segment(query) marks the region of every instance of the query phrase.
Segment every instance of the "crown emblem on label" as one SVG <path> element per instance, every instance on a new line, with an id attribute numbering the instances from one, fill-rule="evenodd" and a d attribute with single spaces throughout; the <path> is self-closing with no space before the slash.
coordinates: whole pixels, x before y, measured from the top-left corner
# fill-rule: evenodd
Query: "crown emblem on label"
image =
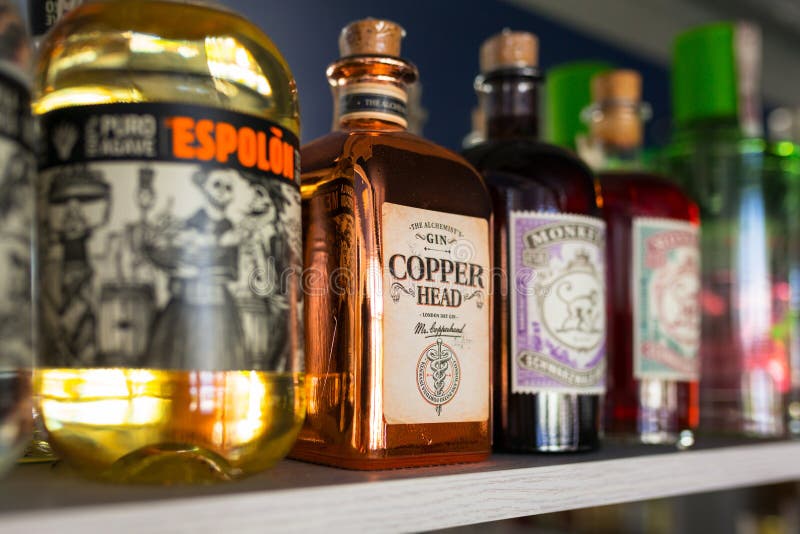
<path id="1" fill-rule="evenodd" d="M 62 123 L 55 128 L 52 135 L 52 140 L 59 158 L 63 161 L 66 161 L 71 155 L 74 147 L 78 139 L 79 133 L 77 129 L 74 125 L 67 123 Z"/>
<path id="2" fill-rule="evenodd" d="M 585 249 L 582 249 L 576 253 L 574 258 L 569 262 L 564 272 L 581 272 L 589 274 L 595 274 L 596 270 L 595 266 L 592 262 L 588 253 Z"/>

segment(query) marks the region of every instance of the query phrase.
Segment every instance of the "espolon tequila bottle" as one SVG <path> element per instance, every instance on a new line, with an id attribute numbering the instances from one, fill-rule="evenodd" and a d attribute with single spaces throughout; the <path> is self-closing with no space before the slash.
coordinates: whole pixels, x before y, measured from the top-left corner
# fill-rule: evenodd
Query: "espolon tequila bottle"
<path id="1" fill-rule="evenodd" d="M 340 39 L 341 58 L 329 67 L 327 74 L 333 88 L 338 130 L 303 147 L 302 193 L 304 212 L 306 359 L 309 384 L 308 416 L 291 456 L 357 470 L 474 461 L 486 458 L 490 450 L 489 408 L 490 292 L 490 198 L 481 177 L 459 156 L 406 131 L 406 87 L 418 77 L 416 67 L 399 57 L 402 27 L 385 20 L 365 19 L 345 26 Z"/>
<path id="2" fill-rule="evenodd" d="M 305 390 L 302 369 L 300 267 L 301 262 L 297 100 L 294 79 L 277 49 L 257 28 L 231 11 L 188 2 L 122 0 L 89 2 L 69 12 L 48 34 L 40 49 L 33 107 L 41 122 L 44 148 L 37 189 L 39 226 L 41 366 L 34 387 L 51 444 L 61 458 L 86 475 L 119 481 L 175 483 L 232 479 L 265 469 L 286 454 L 294 441 L 305 414 Z"/>
<path id="3" fill-rule="evenodd" d="M 601 403 L 605 388 L 605 225 L 599 214 L 594 178 L 589 168 L 570 152 L 539 141 L 538 98 L 541 77 L 537 68 L 538 42 L 533 34 L 506 30 L 483 43 L 480 55 L 481 73 L 475 84 L 486 121 L 487 141 L 464 152 L 468 160 L 482 172 L 491 190 L 495 210 L 494 255 L 497 274 L 494 295 L 494 443 L 500 448 L 517 451 L 561 452 L 597 448 L 601 429 Z"/>
<path id="4" fill-rule="evenodd" d="M 703 228 L 700 241 L 702 258 L 701 331 L 701 426 L 705 431 L 769 437 L 783 434 L 782 398 L 789 386 L 788 355 L 788 328 L 783 328 L 789 308 L 787 270 L 773 240 L 779 237 L 781 207 L 774 203 L 783 196 L 772 194 L 765 173 L 766 146 L 762 133 L 759 93 L 760 35 L 757 28 L 745 23 L 717 23 L 686 31 L 675 40 L 672 81 L 675 134 L 664 154 L 667 174 L 673 176 L 699 207 Z"/>
<path id="5" fill-rule="evenodd" d="M 641 162 L 643 123 L 649 109 L 641 101 L 641 78 L 636 71 L 616 70 L 594 76 L 591 82 L 592 104 L 584 113 L 589 129 L 589 136 L 578 136 L 578 153 L 597 171 L 601 186 L 607 233 L 607 340 L 608 362 L 606 405 L 606 431 L 611 437 L 636 440 L 644 443 L 692 445 L 698 421 L 698 401 L 700 317 L 700 302 L 699 210 L 673 182 L 645 170 Z"/>
<path id="6" fill-rule="evenodd" d="M 33 330 L 31 298 L 31 239 L 34 226 L 32 182 L 36 167 L 32 118 L 30 112 L 29 62 L 31 53 L 28 34 L 12 0 L 0 0 L 0 229 L 0 337 L 0 472 L 4 472 L 20 454 L 32 432 L 31 371 L 33 364 Z"/>

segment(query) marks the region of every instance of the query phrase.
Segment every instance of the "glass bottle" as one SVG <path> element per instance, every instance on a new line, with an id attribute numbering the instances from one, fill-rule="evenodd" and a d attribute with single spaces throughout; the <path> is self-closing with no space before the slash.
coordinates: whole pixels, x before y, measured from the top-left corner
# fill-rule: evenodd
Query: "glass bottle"
<path id="1" fill-rule="evenodd" d="M 309 384 L 308 417 L 291 456 L 296 458 L 354 469 L 374 469 L 474 461 L 486 458 L 490 450 L 489 408 L 490 290 L 490 249 L 491 204 L 484 182 L 460 156 L 406 131 L 406 87 L 418 77 L 416 67 L 400 58 L 401 27 L 387 20 L 365 19 L 344 27 L 339 41 L 341 57 L 328 68 L 327 75 L 333 90 L 335 114 L 339 119 L 337 130 L 302 147 L 302 190 L 304 227 L 306 362 Z"/>
<path id="2" fill-rule="evenodd" d="M 119 481 L 175 483 L 228 480 L 263 470 L 285 455 L 293 443 L 305 413 L 299 273 L 301 261 L 298 144 L 299 121 L 295 83 L 285 62 L 270 40 L 245 19 L 226 9 L 180 1 L 148 0 L 111 0 L 86 3 L 69 12 L 42 42 L 35 84 L 33 109 L 40 119 L 44 146 L 37 189 L 39 212 L 41 369 L 34 384 L 41 413 L 53 447 L 61 459 L 88 476 Z"/>
<path id="3" fill-rule="evenodd" d="M 775 284 L 774 294 L 785 320 L 775 329 L 780 336 L 788 336 L 789 378 L 788 394 L 785 400 L 787 431 L 793 437 L 800 437 L 800 144 L 800 115 L 797 110 L 779 108 L 770 113 L 768 121 L 769 137 L 765 157 L 765 179 L 768 202 L 778 217 L 771 217 L 771 237 L 774 273 L 779 283 Z M 781 281 L 789 284 L 781 285 Z"/>
<path id="4" fill-rule="evenodd" d="M 594 77 L 591 81 L 592 105 L 584 112 L 590 135 L 578 137 L 579 154 L 598 172 L 603 198 L 603 215 L 607 226 L 606 277 L 608 292 L 607 310 L 608 386 L 606 397 L 606 431 L 609 436 L 654 444 L 678 444 L 683 447 L 692 446 L 699 417 L 699 382 L 700 292 L 699 220 L 698 207 L 670 180 L 647 171 L 641 163 L 641 147 L 643 139 L 643 122 L 650 110 L 641 101 L 641 77 L 636 71 L 614 70 Z"/>
<path id="5" fill-rule="evenodd" d="M 33 364 L 33 335 L 31 281 L 31 251 L 33 223 L 33 181 L 36 165 L 34 150 L 33 128 L 30 110 L 30 91 L 29 68 L 31 52 L 28 34 L 14 2 L 10 0 L 0 0 L 0 226 L 3 230 L 0 234 L 0 338 L 0 472 L 5 472 L 21 453 L 32 432 L 31 371 Z"/>
<path id="6" fill-rule="evenodd" d="M 601 403 L 605 388 L 605 225 L 600 216 L 594 178 L 589 168 L 570 152 L 539 141 L 538 96 L 541 80 L 537 65 L 538 44 L 534 34 L 505 31 L 487 40 L 481 48 L 481 73 L 475 84 L 486 121 L 487 141 L 466 151 L 465 156 L 484 175 L 493 197 L 495 221 L 494 252 L 496 268 L 494 300 L 494 443 L 500 448 L 517 451 L 561 452 L 597 448 L 601 429 Z"/>
<path id="7" fill-rule="evenodd" d="M 703 229 L 701 236 L 702 275 L 701 380 L 701 426 L 708 431 L 768 437 L 783 434 L 782 398 L 788 386 L 787 330 L 780 327 L 788 307 L 779 297 L 788 285 L 771 242 L 779 218 L 765 182 L 765 142 L 762 136 L 759 95 L 760 35 L 756 28 L 746 23 L 716 23 L 686 31 L 675 41 L 672 80 L 675 133 L 664 154 L 666 175 L 674 177 L 699 208 Z"/>

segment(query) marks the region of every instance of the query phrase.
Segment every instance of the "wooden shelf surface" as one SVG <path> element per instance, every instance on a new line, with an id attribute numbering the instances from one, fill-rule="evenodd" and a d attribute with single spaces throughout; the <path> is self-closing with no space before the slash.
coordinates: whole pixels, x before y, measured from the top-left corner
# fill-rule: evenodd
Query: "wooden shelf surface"
<path id="1" fill-rule="evenodd" d="M 60 464 L 19 465 L 0 484 L 0 533 L 51 532 L 85 534 L 89 532 L 136 533 L 152 532 L 181 533 L 332 531 L 342 530 L 391 532 L 429 530 L 566 510 L 800 479 L 800 442 L 739 442 L 735 444 L 702 443 L 699 449 L 679 452 L 669 448 L 638 446 L 607 446 L 595 453 L 551 456 L 494 454 L 489 461 L 475 464 L 375 472 L 355 472 L 285 460 L 271 470 L 240 482 L 201 487 L 124 486 L 91 482 L 78 478 Z"/>

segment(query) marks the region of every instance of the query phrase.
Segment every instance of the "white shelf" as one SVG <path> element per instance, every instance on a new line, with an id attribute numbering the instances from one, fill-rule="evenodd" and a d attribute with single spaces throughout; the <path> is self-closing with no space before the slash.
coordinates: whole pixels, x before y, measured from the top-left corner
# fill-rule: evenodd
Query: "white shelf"
<path id="1" fill-rule="evenodd" d="M 108 485 L 83 481 L 66 472 L 62 466 L 36 465 L 20 466 L 0 484 L 0 533 L 54 532 L 84 534 L 92 532 L 133 533 L 201 533 L 287 531 L 421 531 L 579 508 L 800 479 L 800 442 L 771 442 L 710 448 L 685 452 L 638 447 L 610 447 L 593 454 L 557 456 L 497 455 L 482 464 L 375 472 L 353 472 L 285 460 L 272 470 L 241 482 L 204 487 L 156 487 Z"/>

